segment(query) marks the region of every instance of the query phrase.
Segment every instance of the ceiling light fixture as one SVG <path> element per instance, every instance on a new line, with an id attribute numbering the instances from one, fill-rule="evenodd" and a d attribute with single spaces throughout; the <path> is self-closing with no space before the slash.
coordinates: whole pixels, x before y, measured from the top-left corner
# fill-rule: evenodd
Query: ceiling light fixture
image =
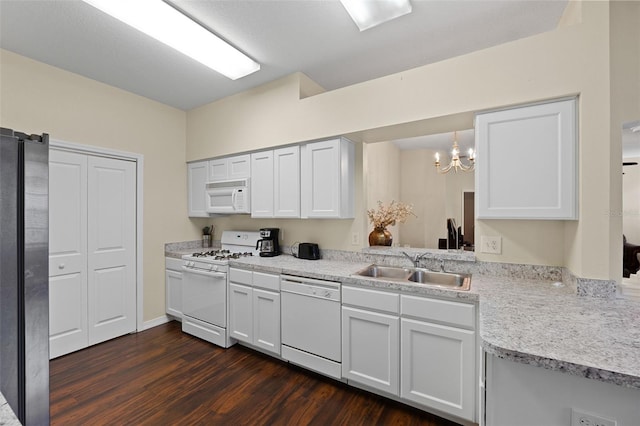
<path id="1" fill-rule="evenodd" d="M 456 173 L 460 170 L 467 172 L 475 170 L 475 155 L 473 150 L 471 147 L 468 151 L 468 155 L 469 163 L 468 165 L 463 164 L 459 156 L 459 147 L 457 141 L 457 132 L 454 132 L 454 138 L 453 147 L 451 153 L 452 158 L 450 163 L 447 167 L 443 168 L 440 167 L 440 157 L 438 152 L 436 152 L 435 157 L 435 166 L 439 174 L 443 174 L 447 173 L 452 170 Z"/>
<path id="2" fill-rule="evenodd" d="M 261 69 L 259 64 L 206 29 L 161 0 L 84 0 L 85 2 L 188 56 L 233 80 L 238 79 Z"/>
<path id="3" fill-rule="evenodd" d="M 412 6 L 409 0 L 340 0 L 343 5 L 353 20 L 361 31 L 368 29 L 411 12 Z"/>

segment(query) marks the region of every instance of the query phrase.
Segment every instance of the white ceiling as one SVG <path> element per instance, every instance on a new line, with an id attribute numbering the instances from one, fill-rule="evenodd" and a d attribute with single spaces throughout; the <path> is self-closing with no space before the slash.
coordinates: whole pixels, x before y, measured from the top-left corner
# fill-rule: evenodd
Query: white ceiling
<path id="1" fill-rule="evenodd" d="M 338 0 L 173 0 L 169 2 L 262 64 L 261 71 L 235 81 L 229 80 L 197 62 L 117 21 L 79 0 L 0 0 L 0 46 L 5 49 L 184 110 L 190 109 L 248 89 L 298 71 L 303 72 L 327 90 L 339 88 L 554 29 L 564 10 L 567 0 L 448 0 L 444 1 L 412 0 L 413 13 L 360 33 Z"/>

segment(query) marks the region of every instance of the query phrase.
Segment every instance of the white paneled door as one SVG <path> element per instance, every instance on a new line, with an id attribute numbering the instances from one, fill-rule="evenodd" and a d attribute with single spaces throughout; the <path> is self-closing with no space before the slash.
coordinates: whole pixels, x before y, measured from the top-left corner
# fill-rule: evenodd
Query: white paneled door
<path id="1" fill-rule="evenodd" d="M 50 153 L 50 177 L 49 181 L 50 199 L 49 217 L 50 223 L 50 254 L 49 258 L 50 292 L 50 357 L 53 358 L 134 331 L 136 326 L 136 164 L 130 161 L 94 156 L 52 149 Z"/>
<path id="2" fill-rule="evenodd" d="M 135 230 L 136 222 L 135 207 L 136 203 L 135 162 L 92 156 L 88 158 L 88 257 L 89 345 L 94 344 L 134 331 L 136 327 L 136 313 Z"/>
<path id="3" fill-rule="evenodd" d="M 49 236 L 49 297 L 50 357 L 56 357 L 86 347 L 88 343 L 87 310 L 87 250 L 86 246 L 87 224 L 87 156 L 63 151 L 50 150 L 49 163 L 49 213 L 50 217 Z"/>

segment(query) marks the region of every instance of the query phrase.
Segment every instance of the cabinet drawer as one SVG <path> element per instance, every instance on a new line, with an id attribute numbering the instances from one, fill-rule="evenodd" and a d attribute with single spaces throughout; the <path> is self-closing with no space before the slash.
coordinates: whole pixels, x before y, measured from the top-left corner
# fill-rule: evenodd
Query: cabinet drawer
<path id="1" fill-rule="evenodd" d="M 229 274 L 230 282 L 239 283 L 241 284 L 252 285 L 252 272 L 240 269 L 230 268 Z"/>
<path id="2" fill-rule="evenodd" d="M 165 268 L 171 270 L 175 271 L 182 272 L 182 259 L 167 257 L 165 257 Z"/>
<path id="3" fill-rule="evenodd" d="M 401 297 L 401 314 L 430 321 L 444 323 L 471 329 L 475 329 L 475 305 L 452 301 L 403 295 Z"/>
<path id="4" fill-rule="evenodd" d="M 275 291 L 279 293 L 280 287 L 280 276 L 276 275 L 258 272 L 253 272 L 253 286 Z"/>
<path id="5" fill-rule="evenodd" d="M 399 301 L 399 295 L 391 293 L 375 290 L 350 287 L 342 286 L 342 298 L 343 304 L 351 305 L 386 312 L 395 313 L 399 313 L 400 302 Z"/>

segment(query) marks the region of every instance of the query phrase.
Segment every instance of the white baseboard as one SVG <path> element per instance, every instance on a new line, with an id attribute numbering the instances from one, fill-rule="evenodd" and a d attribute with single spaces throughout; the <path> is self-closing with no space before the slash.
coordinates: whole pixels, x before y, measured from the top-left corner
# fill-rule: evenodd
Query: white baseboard
<path id="1" fill-rule="evenodd" d="M 143 322 L 143 327 L 142 331 L 161 325 L 173 320 L 173 319 L 167 316 L 167 315 L 163 315 L 161 316 L 156 318 L 148 321 Z"/>

